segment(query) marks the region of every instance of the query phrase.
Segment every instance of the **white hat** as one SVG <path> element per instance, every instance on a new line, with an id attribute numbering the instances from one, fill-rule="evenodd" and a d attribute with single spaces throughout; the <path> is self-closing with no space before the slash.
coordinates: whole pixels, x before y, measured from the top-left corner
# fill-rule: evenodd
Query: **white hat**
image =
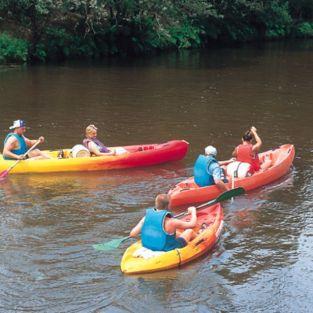
<path id="1" fill-rule="evenodd" d="M 207 146 L 205 149 L 205 154 L 208 155 L 216 156 L 217 154 L 217 149 L 214 147 L 210 145 L 211 146 Z"/>
<path id="2" fill-rule="evenodd" d="M 22 120 L 16 120 L 12 123 L 14 124 L 8 128 L 11 129 L 17 129 L 15 128 L 25 127 L 26 125 L 26 123 Z"/>

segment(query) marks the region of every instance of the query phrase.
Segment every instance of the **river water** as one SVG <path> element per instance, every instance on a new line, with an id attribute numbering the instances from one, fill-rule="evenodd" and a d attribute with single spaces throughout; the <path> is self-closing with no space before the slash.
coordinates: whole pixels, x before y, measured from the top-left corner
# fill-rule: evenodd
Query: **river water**
<path id="1" fill-rule="evenodd" d="M 132 60 L 113 60 L 95 64 L 77 63 L 28 67 L 0 67 L 0 127 L 2 139 L 13 120 L 20 118 L 27 120 L 29 137 L 46 136 L 46 143 L 41 147 L 54 149 L 71 147 L 82 140 L 84 127 L 91 123 L 98 125 L 99 137 L 109 145 L 162 142 L 171 139 L 185 139 L 191 143 L 190 151 L 183 161 L 147 168 L 108 172 L 36 175 L 12 175 L 0 185 L 0 312 L 307 312 L 312 311 L 313 251 L 313 140 L 312 135 L 313 41 L 288 43 L 274 43 L 259 47 L 224 48 L 208 52 L 188 51 Z M 251 125 L 256 125 L 264 142 L 263 150 L 292 142 L 296 148 L 294 167 L 287 176 L 271 185 L 224 203 L 225 227 L 220 241 L 212 252 L 183 268 L 149 275 L 125 276 L 120 271 L 120 259 L 128 243 L 116 250 L 102 253 L 93 250 L 92 244 L 124 236 L 143 215 L 145 208 L 152 205 L 155 195 L 169 190 L 174 184 L 191 175 L 194 160 L 207 144 L 214 144 L 218 149 L 220 159 L 227 159 L 244 131 Z"/>

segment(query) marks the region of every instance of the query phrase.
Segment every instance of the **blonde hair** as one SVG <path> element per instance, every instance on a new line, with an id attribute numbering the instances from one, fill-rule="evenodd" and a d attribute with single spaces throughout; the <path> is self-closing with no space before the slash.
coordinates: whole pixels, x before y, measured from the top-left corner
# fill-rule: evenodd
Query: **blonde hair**
<path id="1" fill-rule="evenodd" d="M 156 197 L 155 201 L 155 205 L 156 209 L 161 210 L 166 210 L 168 207 L 170 199 L 168 195 L 166 194 L 160 194 Z"/>
<path id="2" fill-rule="evenodd" d="M 86 136 L 93 134 L 96 130 L 97 132 L 97 127 L 95 125 L 91 124 L 92 125 L 87 126 L 85 132 Z"/>

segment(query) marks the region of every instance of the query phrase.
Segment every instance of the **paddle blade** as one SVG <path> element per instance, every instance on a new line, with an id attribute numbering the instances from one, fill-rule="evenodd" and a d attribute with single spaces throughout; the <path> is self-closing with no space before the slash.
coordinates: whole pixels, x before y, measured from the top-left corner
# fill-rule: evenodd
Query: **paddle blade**
<path id="1" fill-rule="evenodd" d="M 8 170 L 4 170 L 4 171 L 0 173 L 0 180 L 1 180 L 5 179 L 8 175 L 9 171 L 8 173 Z"/>
<path id="2" fill-rule="evenodd" d="M 223 193 L 218 197 L 217 197 L 215 202 L 219 202 L 231 199 L 233 197 L 241 195 L 245 193 L 245 189 L 241 187 L 239 187 L 227 191 Z"/>
<path id="3" fill-rule="evenodd" d="M 118 248 L 121 243 L 128 239 L 129 239 L 129 237 L 126 237 L 122 238 L 114 239 L 108 242 L 99 244 L 94 244 L 93 247 L 95 250 L 100 251 L 107 251 L 112 250 Z"/>

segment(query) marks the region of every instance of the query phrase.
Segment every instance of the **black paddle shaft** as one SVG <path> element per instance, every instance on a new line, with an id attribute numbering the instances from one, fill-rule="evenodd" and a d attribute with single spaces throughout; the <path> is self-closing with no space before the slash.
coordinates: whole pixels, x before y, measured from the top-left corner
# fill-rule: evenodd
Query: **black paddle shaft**
<path id="1" fill-rule="evenodd" d="M 215 199 L 212 200 L 202 204 L 196 207 L 197 211 L 198 210 L 204 207 L 215 204 L 222 201 L 228 200 L 235 196 L 241 195 L 245 193 L 245 189 L 241 187 L 237 187 L 239 188 L 232 189 L 227 191 L 223 193 Z M 178 218 L 184 216 L 188 214 L 188 212 L 184 212 L 174 216 L 174 218 Z"/>

